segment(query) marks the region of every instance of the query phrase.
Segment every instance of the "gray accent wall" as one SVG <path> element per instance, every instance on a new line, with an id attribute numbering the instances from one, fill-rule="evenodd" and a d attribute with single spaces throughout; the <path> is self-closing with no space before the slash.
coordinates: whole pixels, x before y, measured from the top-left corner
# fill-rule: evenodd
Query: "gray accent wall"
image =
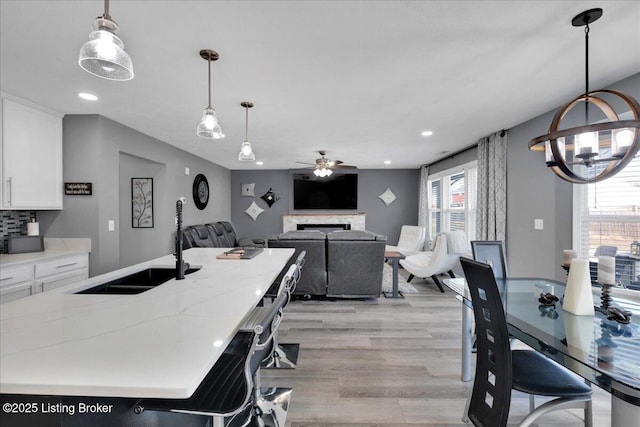
<path id="1" fill-rule="evenodd" d="M 325 213 L 331 211 L 294 211 L 292 195 L 293 191 L 293 173 L 310 173 L 310 169 L 290 171 L 275 170 L 253 171 L 239 170 L 231 172 L 231 217 L 237 232 L 241 237 L 261 238 L 282 232 L 282 215 L 288 213 Z M 383 169 L 379 170 L 355 170 L 358 176 L 358 209 L 354 211 L 333 211 L 337 213 L 348 213 L 361 212 L 366 213 L 366 230 L 387 236 L 389 243 L 394 244 L 398 241 L 401 225 L 417 225 L 417 219 L 419 182 L 419 170 L 405 169 Z M 255 221 L 244 212 L 253 201 L 265 211 Z M 259 198 L 272 188 L 280 199 L 269 208 L 265 201 Z M 387 188 L 391 189 L 397 198 L 388 208 L 379 197 Z M 241 196 L 242 184 L 255 183 L 255 197 Z"/>
<path id="2" fill-rule="evenodd" d="M 92 252 L 90 256 L 90 275 L 96 275 L 139 262 L 174 252 L 175 220 L 175 201 L 183 195 L 188 201 L 184 209 L 184 225 L 230 219 L 230 171 L 227 169 L 101 116 L 95 115 L 67 115 L 63 122 L 63 142 L 64 182 L 92 182 L 93 196 L 64 196 L 64 209 L 60 211 L 42 211 L 38 213 L 41 232 L 45 237 L 80 237 L 92 239 Z M 154 177 L 154 229 L 133 229 L 131 225 L 130 177 Z M 192 190 L 193 180 L 198 173 L 204 173 L 208 180 L 211 194 L 208 206 L 200 212 L 193 203 Z M 115 232 L 108 231 L 108 220 L 115 220 Z M 185 168 L 190 168 L 190 175 L 185 175 Z"/>

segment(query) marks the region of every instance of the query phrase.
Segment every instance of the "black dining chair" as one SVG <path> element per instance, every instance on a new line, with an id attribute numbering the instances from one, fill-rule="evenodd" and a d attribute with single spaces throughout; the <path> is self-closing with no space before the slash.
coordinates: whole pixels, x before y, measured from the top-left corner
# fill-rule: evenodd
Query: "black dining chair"
<path id="1" fill-rule="evenodd" d="M 504 244 L 501 240 L 483 241 L 475 240 L 470 242 L 471 244 L 473 259 L 490 265 L 496 278 L 502 279 L 506 279 L 508 275 Z"/>
<path id="2" fill-rule="evenodd" d="M 518 426 L 528 426 L 540 416 L 554 410 L 578 407 L 584 407 L 584 416 L 585 426 L 592 427 L 591 388 L 580 378 L 567 369 L 538 352 L 531 350 L 514 350 L 510 348 L 506 317 L 495 277 L 491 266 L 461 256 L 460 261 L 465 274 L 472 301 L 477 333 L 477 358 L 474 384 L 468 410 L 468 417 L 475 426 L 498 427 L 506 426 L 509 414 L 512 389 L 529 394 L 556 397 L 529 413 Z"/>

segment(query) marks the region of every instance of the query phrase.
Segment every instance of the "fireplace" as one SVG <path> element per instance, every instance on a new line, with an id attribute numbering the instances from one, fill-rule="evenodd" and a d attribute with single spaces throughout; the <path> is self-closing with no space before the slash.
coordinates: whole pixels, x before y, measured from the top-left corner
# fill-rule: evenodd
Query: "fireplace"
<path id="1" fill-rule="evenodd" d="M 306 223 L 304 224 L 296 224 L 297 230 L 316 230 L 327 233 L 332 231 L 339 230 L 350 230 L 352 225 L 348 223 L 338 224 L 318 224 Z"/>
<path id="2" fill-rule="evenodd" d="M 306 214 L 291 213 L 293 214 L 283 214 L 283 232 L 294 230 L 315 229 L 325 232 L 336 230 L 365 230 L 365 213 L 341 214 L 328 213 Z"/>

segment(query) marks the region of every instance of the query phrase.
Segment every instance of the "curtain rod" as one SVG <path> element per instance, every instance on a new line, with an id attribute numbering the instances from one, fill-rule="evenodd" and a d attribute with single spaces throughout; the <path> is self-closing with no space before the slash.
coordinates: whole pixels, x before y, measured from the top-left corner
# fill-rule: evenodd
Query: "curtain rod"
<path id="1" fill-rule="evenodd" d="M 423 165 L 424 166 L 430 167 L 448 159 L 451 159 L 465 152 L 478 147 L 477 143 L 474 144 L 451 154 L 441 158 L 431 163 Z"/>
<path id="2" fill-rule="evenodd" d="M 441 158 L 431 163 L 423 165 L 421 166 L 425 166 L 430 167 L 436 164 L 446 160 L 449 159 L 453 159 L 454 157 L 459 155 L 465 152 L 478 147 L 478 143 L 476 143 L 472 145 L 455 152 L 454 153 Z M 500 131 L 500 137 L 504 137 L 507 133 L 508 132 L 505 128 Z"/>

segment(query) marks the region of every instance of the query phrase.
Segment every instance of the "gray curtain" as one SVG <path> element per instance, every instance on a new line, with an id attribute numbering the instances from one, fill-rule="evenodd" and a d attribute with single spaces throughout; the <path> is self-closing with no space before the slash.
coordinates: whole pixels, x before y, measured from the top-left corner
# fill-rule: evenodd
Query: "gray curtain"
<path id="1" fill-rule="evenodd" d="M 506 183 L 507 131 L 501 131 L 479 140 L 478 145 L 478 190 L 476 232 L 476 239 L 481 240 L 498 240 L 505 241 L 506 231 Z"/>
<path id="2" fill-rule="evenodd" d="M 426 165 L 422 165 L 420 169 L 419 201 L 418 224 L 420 226 L 425 226 L 429 231 L 428 216 L 428 210 L 429 206 L 428 199 L 428 173 L 429 167 Z M 427 237 L 429 240 L 431 236 L 428 235 Z"/>

